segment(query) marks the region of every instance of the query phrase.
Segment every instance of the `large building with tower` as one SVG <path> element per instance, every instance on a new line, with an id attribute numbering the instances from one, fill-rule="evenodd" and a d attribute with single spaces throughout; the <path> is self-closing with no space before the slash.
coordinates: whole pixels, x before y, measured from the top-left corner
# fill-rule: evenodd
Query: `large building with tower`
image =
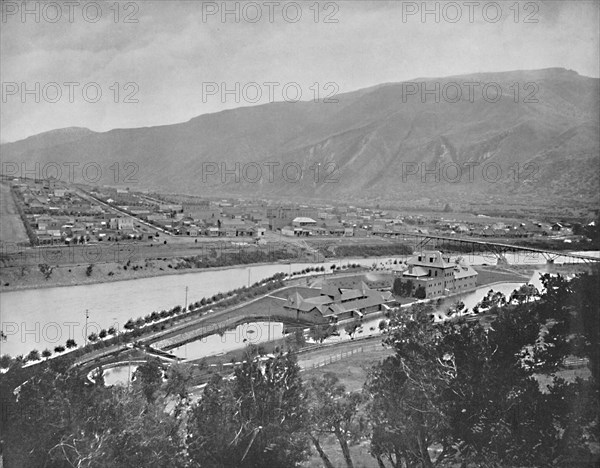
<path id="1" fill-rule="evenodd" d="M 425 298 L 431 298 L 454 294 L 475 287 L 478 273 L 461 258 L 451 261 L 450 256 L 438 251 L 423 251 L 407 261 L 408 268 L 395 280 L 404 283 L 410 283 L 414 292 L 420 285 L 424 290 Z"/>

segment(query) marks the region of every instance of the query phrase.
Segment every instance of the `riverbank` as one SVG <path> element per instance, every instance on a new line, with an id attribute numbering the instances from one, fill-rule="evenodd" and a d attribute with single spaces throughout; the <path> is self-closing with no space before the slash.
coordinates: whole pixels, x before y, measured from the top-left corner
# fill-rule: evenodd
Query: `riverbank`
<path id="1" fill-rule="evenodd" d="M 64 267 L 54 267 L 51 277 L 46 279 L 38 268 L 29 267 L 26 273 L 27 277 L 23 277 L 17 272 L 11 275 L 7 274 L 4 268 L 0 269 L 0 293 L 4 292 L 89 285 L 128 281 L 140 279 L 204 272 L 215 272 L 233 269 L 248 268 L 274 264 L 270 261 L 204 268 L 173 268 L 174 259 L 162 260 L 151 260 L 153 265 L 144 269 L 133 269 L 137 265 L 133 262 L 126 270 L 122 264 L 112 263 L 95 264 L 92 269 L 91 275 L 87 276 L 86 271 L 90 264 Z M 287 263 L 281 263 L 281 270 L 290 269 Z M 310 263 L 298 259 L 297 263 Z"/>
<path id="2" fill-rule="evenodd" d="M 302 254 L 281 253 L 274 258 L 273 255 L 267 255 L 264 261 L 243 263 L 234 254 L 222 254 L 225 265 L 211 266 L 207 256 L 204 260 L 208 266 L 195 267 L 194 256 L 185 256 L 141 258 L 118 262 L 81 263 L 61 265 L 51 265 L 51 273 L 44 274 L 37 264 L 16 265 L 8 266 L 3 264 L 0 268 L 0 293 L 13 291 L 99 284 L 209 271 L 213 272 L 236 268 L 248 268 L 280 262 L 283 270 L 291 263 L 329 265 L 335 263 L 347 261 L 371 260 L 377 262 L 406 256 L 399 253 L 392 254 L 384 250 L 397 246 L 384 245 L 380 246 L 366 246 L 358 250 L 340 250 L 341 256 L 331 257 L 315 262 L 313 254 L 307 251 Z M 545 264 L 529 264 L 525 265 L 498 265 L 493 268 L 505 267 L 506 271 L 533 271 L 540 268 Z M 384 249 L 379 255 L 362 256 L 349 254 L 359 252 L 377 252 L 377 248 Z M 574 264 L 577 269 L 585 264 Z M 554 267 L 564 266 L 557 263 Z M 449 253 L 453 255 L 461 255 L 458 253 Z"/>

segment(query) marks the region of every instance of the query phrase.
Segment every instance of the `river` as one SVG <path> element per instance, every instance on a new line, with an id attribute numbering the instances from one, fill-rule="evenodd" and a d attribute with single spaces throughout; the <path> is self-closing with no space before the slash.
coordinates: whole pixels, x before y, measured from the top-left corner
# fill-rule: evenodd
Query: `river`
<path id="1" fill-rule="evenodd" d="M 34 349 L 42 350 L 46 348 L 53 350 L 56 345 L 64 345 L 68 338 L 73 338 L 80 345 L 85 342 L 85 336 L 111 326 L 120 329 L 127 320 L 184 304 L 187 286 L 188 302 L 196 302 L 202 298 L 251 284 L 280 272 L 288 273 L 301 270 L 310 266 L 324 266 L 328 272 L 331 265 L 344 265 L 355 263 L 370 267 L 375 263 L 382 267 L 393 267 L 393 259 L 403 260 L 407 257 L 392 256 L 383 258 L 350 258 L 316 264 L 307 263 L 271 264 L 235 267 L 227 269 L 198 271 L 180 274 L 88 285 L 5 292 L 0 294 L 0 316 L 1 328 L 7 338 L 0 341 L 0 354 L 25 354 Z M 505 255 L 509 263 L 520 264 L 544 264 L 543 256 L 518 255 Z M 465 259 L 472 265 L 495 264 L 495 257 L 465 255 Z M 89 316 L 86 335 L 86 309 Z M 565 258 L 557 258 L 554 263 L 561 263 Z M 600 255 L 600 252 L 590 252 L 589 255 Z"/>

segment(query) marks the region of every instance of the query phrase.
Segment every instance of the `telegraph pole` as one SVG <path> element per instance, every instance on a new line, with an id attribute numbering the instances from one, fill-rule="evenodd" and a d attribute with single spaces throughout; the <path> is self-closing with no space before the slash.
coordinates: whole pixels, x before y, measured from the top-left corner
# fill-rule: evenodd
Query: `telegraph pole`
<path id="1" fill-rule="evenodd" d="M 186 286 L 185 289 L 185 296 L 184 311 L 188 310 L 187 309 L 188 297 L 188 286 Z"/>
<path id="2" fill-rule="evenodd" d="M 131 378 L 131 355 L 129 352 L 128 357 L 128 372 L 127 387 L 128 392 L 129 390 Z"/>
<path id="3" fill-rule="evenodd" d="M 86 317 L 85 328 L 85 345 L 87 345 L 88 336 L 87 332 L 88 328 L 88 323 L 89 313 L 87 308 L 85 314 L 86 312 L 85 319 Z"/>

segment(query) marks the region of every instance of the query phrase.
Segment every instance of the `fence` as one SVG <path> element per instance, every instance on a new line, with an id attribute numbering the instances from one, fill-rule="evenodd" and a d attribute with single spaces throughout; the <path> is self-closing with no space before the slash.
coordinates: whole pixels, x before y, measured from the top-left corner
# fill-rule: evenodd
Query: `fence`
<path id="1" fill-rule="evenodd" d="M 299 362 L 300 367 L 304 370 L 310 369 L 314 369 L 328 365 L 341 360 L 346 359 L 356 354 L 360 354 L 365 352 L 384 349 L 380 342 L 373 344 L 365 345 L 348 350 L 332 354 L 316 362 Z"/>
<path id="2" fill-rule="evenodd" d="M 573 368 L 577 368 L 584 367 L 589 364 L 587 363 L 590 361 L 586 358 L 581 358 L 573 356 L 570 356 L 564 359 L 563 366 L 568 369 Z"/>

